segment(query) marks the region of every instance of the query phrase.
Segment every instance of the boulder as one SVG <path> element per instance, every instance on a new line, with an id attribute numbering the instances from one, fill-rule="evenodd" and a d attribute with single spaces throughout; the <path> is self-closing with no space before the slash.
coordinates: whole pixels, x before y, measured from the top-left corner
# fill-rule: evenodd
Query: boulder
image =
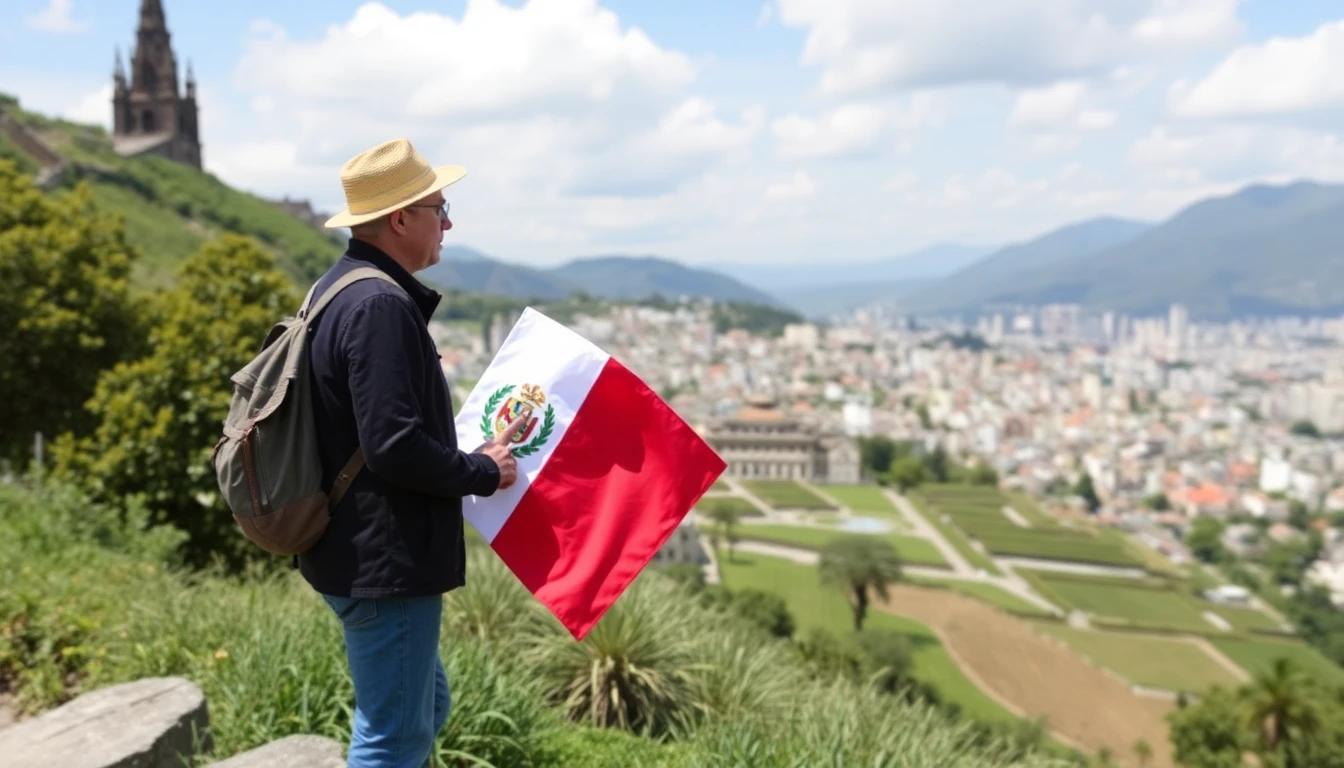
<path id="1" fill-rule="evenodd" d="M 345 768 L 346 764 L 341 743 L 328 738 L 311 735 L 292 735 L 210 765 L 207 768 Z"/>
<path id="2" fill-rule="evenodd" d="M 170 677 L 145 679 L 101 688 L 84 694 L 63 705 L 0 731 L 0 762 L 7 768 L 178 768 L 191 763 L 193 755 L 211 749 L 207 705 L 202 690 L 188 679 Z"/>

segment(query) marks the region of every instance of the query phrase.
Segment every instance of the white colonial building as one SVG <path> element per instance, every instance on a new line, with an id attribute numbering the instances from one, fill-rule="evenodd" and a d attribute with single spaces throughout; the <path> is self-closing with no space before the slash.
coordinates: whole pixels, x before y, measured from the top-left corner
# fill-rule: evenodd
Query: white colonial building
<path id="1" fill-rule="evenodd" d="M 771 398 L 754 398 L 749 405 L 730 417 L 720 419 L 710 425 L 705 439 L 728 465 L 724 475 L 736 478 L 761 479 L 788 479 L 839 484 L 857 484 L 860 480 L 860 458 L 857 443 L 853 438 L 840 434 L 824 434 L 819 430 L 785 414 Z"/>

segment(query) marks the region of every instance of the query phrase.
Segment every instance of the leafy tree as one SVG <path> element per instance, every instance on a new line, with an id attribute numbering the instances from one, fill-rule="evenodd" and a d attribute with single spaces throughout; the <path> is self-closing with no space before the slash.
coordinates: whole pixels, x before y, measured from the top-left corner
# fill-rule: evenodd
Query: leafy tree
<path id="1" fill-rule="evenodd" d="M 929 475 L 933 482 L 940 483 L 948 483 L 949 475 L 949 466 L 947 453 L 940 445 L 933 451 L 925 455 L 924 459 Z"/>
<path id="2" fill-rule="evenodd" d="M 1297 499 L 1293 499 L 1289 501 L 1289 510 L 1288 523 L 1295 528 L 1301 531 L 1306 531 L 1310 523 L 1311 515 L 1310 511 L 1305 503 Z"/>
<path id="3" fill-rule="evenodd" d="M 217 553 L 234 563 L 260 552 L 240 535 L 219 493 L 210 458 L 231 399 L 230 377 L 253 356 L 276 321 L 296 310 L 300 299 L 288 278 L 253 240 L 225 234 L 183 262 L 177 287 L 157 297 L 151 311 L 152 325 L 147 356 L 104 372 L 87 407 L 98 425 L 90 436 L 76 439 L 65 436 L 54 448 L 58 473 L 85 484 L 92 496 L 107 499 L 142 492 L 159 522 L 168 522 L 189 533 L 188 560 L 200 565 Z"/>
<path id="4" fill-rule="evenodd" d="M 715 524 L 716 532 L 721 534 L 728 544 L 730 561 L 734 556 L 733 546 L 738 542 L 737 528 L 742 514 L 736 506 L 721 500 L 710 502 L 708 506 L 708 515 Z M 713 536 L 716 549 L 718 545 L 718 536 Z"/>
<path id="5" fill-rule="evenodd" d="M 784 599 L 777 594 L 753 589 L 732 591 L 730 603 L 734 611 L 775 637 L 787 638 L 792 636 L 795 628 L 795 623 Z"/>
<path id="6" fill-rule="evenodd" d="M 1197 517 L 1193 523 L 1186 537 L 1186 544 L 1194 555 L 1203 562 L 1216 563 L 1224 561 L 1227 557 L 1227 553 L 1220 539 L 1224 526 L 1220 521 L 1209 517 Z"/>
<path id="7" fill-rule="evenodd" d="M 1270 668 L 1257 674 L 1251 683 L 1241 689 L 1239 695 L 1244 720 L 1252 732 L 1257 734 L 1262 750 L 1267 753 L 1282 751 L 1286 759 L 1284 768 L 1294 768 L 1294 751 L 1288 748 L 1290 742 L 1300 745 L 1312 741 L 1323 725 L 1322 709 L 1310 682 L 1299 668 L 1287 658 L 1281 657 L 1274 661 Z"/>
<path id="8" fill-rule="evenodd" d="M 864 662 L 862 655 L 855 645 L 843 642 L 830 632 L 819 627 L 815 627 L 797 640 L 796 647 L 800 656 L 812 671 L 815 676 L 824 680 L 840 678 L 856 682 L 861 679 Z"/>
<path id="9" fill-rule="evenodd" d="M 889 474 L 892 481 L 900 492 L 904 493 L 926 481 L 928 474 L 925 464 L 919 459 L 912 456 L 905 456 L 894 461 L 891 466 Z"/>
<path id="10" fill-rule="evenodd" d="M 894 693 L 908 680 L 912 666 L 911 648 L 907 638 L 892 630 L 867 628 L 853 635 L 853 642 L 863 660 L 863 676 L 884 693 Z"/>
<path id="11" fill-rule="evenodd" d="M 988 464 L 980 463 L 971 468 L 967 476 L 968 482 L 973 485 L 990 486 L 997 486 L 999 481 L 999 476 L 996 470 Z"/>
<path id="12" fill-rule="evenodd" d="M 1141 738 L 1135 741 L 1132 748 L 1138 763 L 1139 768 L 1146 768 L 1153 756 L 1153 749 L 1149 742 Z"/>
<path id="13" fill-rule="evenodd" d="M 933 429 L 933 424 L 927 407 L 924 403 L 920 403 L 916 408 L 916 413 L 922 428 L 926 430 L 930 430 Z"/>
<path id="14" fill-rule="evenodd" d="M 862 630 L 872 593 L 884 600 L 889 598 L 888 587 L 902 577 L 902 562 L 893 545 L 884 539 L 860 535 L 851 535 L 832 540 L 820 552 L 819 569 L 822 583 L 842 589 L 847 593 L 854 615 L 855 631 Z"/>
<path id="15" fill-rule="evenodd" d="M 1216 685 L 1204 693 L 1200 703 L 1178 708 L 1167 715 L 1169 735 L 1173 750 L 1173 756 L 1177 763 L 1188 768 L 1239 768 L 1243 765 L 1242 756 L 1248 745 L 1239 703 L 1234 692 Z"/>
<path id="16" fill-rule="evenodd" d="M 882 435 L 859 439 L 861 465 L 875 475 L 883 473 L 888 470 L 896 456 L 897 449 L 895 443 L 889 438 Z"/>
<path id="17" fill-rule="evenodd" d="M 92 427 L 92 417 L 81 408 L 94 391 L 100 372 L 140 352 L 143 337 L 139 303 L 132 295 L 130 277 L 135 254 L 127 243 L 120 218 L 97 210 L 85 185 L 48 199 L 10 161 L 0 161 L 0 315 L 0 403 L 0 458 L 21 461 L 38 430 L 51 438 L 69 430 L 82 434 Z"/>
<path id="18" fill-rule="evenodd" d="M 1074 489 L 1074 493 L 1085 501 L 1090 512 L 1095 512 L 1101 505 L 1100 500 L 1095 490 L 1092 478 L 1087 471 L 1083 471 L 1080 476 Z"/>
<path id="19" fill-rule="evenodd" d="M 1156 493 L 1144 499 L 1143 503 L 1151 509 L 1155 511 L 1167 511 L 1171 509 L 1171 505 L 1169 499 L 1165 493 Z"/>
<path id="20" fill-rule="evenodd" d="M 1300 420 L 1293 423 L 1290 427 L 1290 432 L 1295 435 L 1314 438 L 1320 438 L 1321 434 L 1318 428 L 1313 422 L 1305 420 Z"/>

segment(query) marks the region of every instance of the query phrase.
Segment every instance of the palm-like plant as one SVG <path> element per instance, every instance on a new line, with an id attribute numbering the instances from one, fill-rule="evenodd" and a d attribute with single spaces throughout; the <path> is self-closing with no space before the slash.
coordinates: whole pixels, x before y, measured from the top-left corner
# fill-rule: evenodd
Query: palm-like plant
<path id="1" fill-rule="evenodd" d="M 843 590 L 847 593 L 854 615 L 855 631 L 861 630 L 867 613 L 871 592 L 884 600 L 889 599 L 888 586 L 902 578 L 902 562 L 893 545 L 886 540 L 864 535 L 851 535 L 832 541 L 821 551 L 819 563 L 820 576 L 823 583 Z"/>
<path id="2" fill-rule="evenodd" d="M 692 678 L 695 695 L 695 709 L 711 718 L 730 718 L 750 716 L 772 717 L 786 711 L 796 693 L 806 682 L 796 663 L 788 657 L 784 645 L 777 642 L 762 643 L 760 634 L 735 631 L 722 631 L 715 634 L 711 641 L 699 649 L 697 655 L 703 661 Z"/>
<path id="3" fill-rule="evenodd" d="M 695 612 L 669 609 L 672 605 L 684 607 L 674 585 L 662 579 L 639 578 L 581 642 L 577 642 L 553 620 L 531 638 L 524 657 L 535 668 L 547 695 L 576 721 L 640 732 L 661 733 L 690 712 L 695 699 L 693 675 L 697 668 L 695 653 L 699 632 L 695 631 Z"/>
<path id="4" fill-rule="evenodd" d="M 711 502 L 708 508 L 708 515 L 717 529 L 710 535 L 717 550 L 720 537 L 727 540 L 729 551 L 729 559 L 733 560 L 734 554 L 733 546 L 738 542 L 737 527 L 741 516 L 739 510 L 730 504 L 721 501 Z"/>
<path id="5" fill-rule="evenodd" d="M 1257 732 L 1266 751 L 1275 751 L 1287 746 L 1286 742 L 1296 740 L 1308 741 L 1315 736 L 1322 724 L 1322 711 L 1309 680 L 1298 666 L 1285 656 L 1275 659 L 1271 668 L 1256 675 L 1253 681 L 1240 690 L 1241 705 L 1247 724 Z M 1293 768 L 1293 749 L 1283 749 L 1286 768 Z"/>
<path id="6" fill-rule="evenodd" d="M 1134 742 L 1133 747 L 1133 751 L 1138 762 L 1139 768 L 1145 768 L 1151 760 L 1153 756 L 1153 750 L 1149 742 L 1141 738 Z"/>

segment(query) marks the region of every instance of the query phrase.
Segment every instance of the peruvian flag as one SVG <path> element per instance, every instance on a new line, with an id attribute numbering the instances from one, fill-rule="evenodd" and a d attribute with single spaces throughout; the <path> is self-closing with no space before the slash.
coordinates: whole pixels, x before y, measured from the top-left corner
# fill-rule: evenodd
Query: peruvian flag
<path id="1" fill-rule="evenodd" d="M 512 443 L 519 470 L 516 484 L 489 497 L 464 497 L 464 514 L 518 578 L 578 639 L 582 639 L 643 569 L 697 501 L 727 467 L 719 456 L 654 392 L 627 368 L 584 338 L 533 309 L 527 307 L 463 406 L 455 423 L 460 446 L 476 446 L 488 440 L 518 418 L 527 420 Z"/>

